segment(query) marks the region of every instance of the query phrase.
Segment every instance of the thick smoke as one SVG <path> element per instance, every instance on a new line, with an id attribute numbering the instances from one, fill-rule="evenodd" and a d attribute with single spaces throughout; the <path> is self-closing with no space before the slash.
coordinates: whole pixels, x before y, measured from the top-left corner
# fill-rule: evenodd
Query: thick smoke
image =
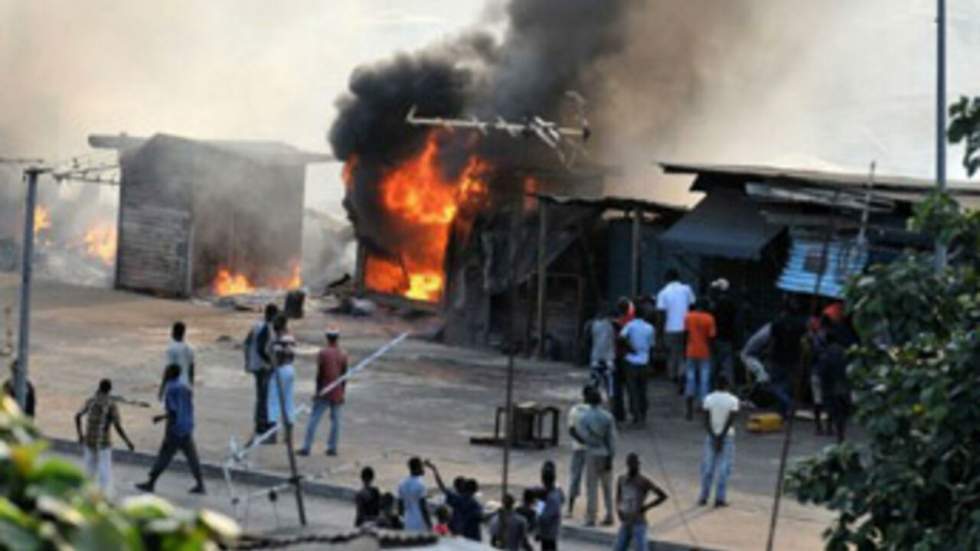
<path id="1" fill-rule="evenodd" d="M 594 69 L 599 61 L 624 49 L 625 16 L 635 0 L 563 0 L 514 0 L 506 6 L 506 29 L 501 41 L 482 31 L 473 31 L 411 54 L 398 54 L 394 59 L 359 68 L 351 75 L 349 93 L 337 100 L 338 115 L 328 135 L 335 155 L 341 160 L 357 159 L 345 205 L 361 239 L 378 250 L 398 238 L 380 209 L 377 185 L 383 172 L 420 148 L 427 130 L 406 125 L 404 117 L 413 105 L 424 116 L 493 118 L 500 116 L 516 121 L 532 115 L 552 119 L 561 115 L 566 92 L 572 90 L 587 95 L 598 94 L 601 87 Z M 440 151 L 442 165 L 449 174 L 460 169 L 468 153 L 474 146 L 482 157 L 510 163 L 524 147 L 523 142 L 492 135 L 475 144 L 463 132 L 448 138 Z"/>

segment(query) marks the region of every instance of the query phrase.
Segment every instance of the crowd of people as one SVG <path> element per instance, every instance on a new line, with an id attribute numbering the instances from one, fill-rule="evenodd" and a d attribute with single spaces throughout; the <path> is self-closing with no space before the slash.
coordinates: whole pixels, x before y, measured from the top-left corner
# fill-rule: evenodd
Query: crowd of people
<path id="1" fill-rule="evenodd" d="M 375 472 L 368 466 L 361 471 L 362 487 L 356 497 L 355 524 L 459 536 L 480 541 L 486 528 L 493 544 L 503 549 L 529 551 L 537 539 L 542 551 L 557 549 L 563 507 L 570 518 L 585 481 L 585 525 L 620 525 L 615 550 L 646 549 L 646 512 L 666 500 L 668 494 L 641 472 L 641 458 L 635 453 L 626 453 L 624 473 L 614 480 L 618 431 L 645 428 L 648 418 L 648 384 L 659 340 L 669 381 L 684 398 L 684 418 L 703 417 L 705 436 L 701 462 L 699 504 L 727 506 L 727 482 L 734 464 L 735 421 L 744 399 L 768 396 L 781 416 L 791 415 L 800 399 L 804 380 L 813 399 L 816 430 L 843 439 L 850 405 L 845 351 L 856 339 L 839 301 L 808 318 L 790 299 L 777 315 L 740 343 L 741 314 L 724 278 L 715 281 L 701 300 L 674 270 L 667 272 L 667 283 L 656 296 L 643 301 L 620 298 L 614 311 L 591 320 L 586 328 L 590 346 L 590 382 L 582 390 L 582 400 L 568 411 L 567 428 L 571 443 L 567 497 L 557 483 L 557 467 L 550 460 L 542 466 L 539 486 L 524 489 L 519 504 L 513 495 L 504 495 L 492 514 L 479 501 L 479 482 L 459 476 L 447 487 L 436 464 L 414 456 L 408 463 L 408 474 L 392 492 L 381 492 L 374 484 Z M 270 303 L 243 342 L 245 370 L 254 377 L 255 391 L 253 442 L 275 444 L 277 427 L 295 424 L 298 410 L 294 393 L 296 340 L 290 335 L 287 318 Z M 184 454 L 196 483 L 190 492 L 205 493 L 194 437 L 193 387 L 195 380 L 195 357 L 183 322 L 174 323 L 158 394 L 166 411 L 153 420 L 167 422 L 160 448 L 147 480 L 136 487 L 150 493 L 178 450 Z M 317 355 L 316 388 L 299 455 L 311 455 L 321 419 L 329 411 L 330 427 L 324 453 L 338 455 L 348 358 L 339 343 L 340 332 L 331 328 L 324 333 L 325 343 Z M 76 425 L 89 473 L 107 493 L 111 491 L 111 434 L 114 429 L 132 450 L 111 392 L 112 382 L 106 378 L 76 416 Z M 745 368 L 746 383 L 738 397 L 732 390 L 738 376 L 737 358 Z M 430 504 L 426 475 L 431 475 L 441 496 Z"/>

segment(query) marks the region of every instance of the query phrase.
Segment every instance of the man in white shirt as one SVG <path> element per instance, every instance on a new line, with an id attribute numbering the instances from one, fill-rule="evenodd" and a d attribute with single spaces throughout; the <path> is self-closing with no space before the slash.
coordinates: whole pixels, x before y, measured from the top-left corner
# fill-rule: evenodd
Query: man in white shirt
<path id="1" fill-rule="evenodd" d="M 656 309 L 662 312 L 664 339 L 664 344 L 667 349 L 667 362 L 668 376 L 672 378 L 678 386 L 679 393 L 683 392 L 683 381 L 682 377 L 685 361 L 685 329 L 684 320 L 690 308 L 695 301 L 695 296 L 689 285 L 681 283 L 679 273 L 674 269 L 668 269 L 665 275 L 668 282 L 656 296 Z"/>
<path id="2" fill-rule="evenodd" d="M 640 316 L 632 320 L 623 327 L 620 336 L 625 342 L 627 349 L 625 375 L 629 407 L 634 423 L 640 426 L 645 424 L 648 406 L 647 401 L 647 375 L 651 348 L 653 347 L 655 336 L 653 326 Z"/>
<path id="3" fill-rule="evenodd" d="M 724 376 L 720 375 L 716 382 L 717 389 L 706 396 L 704 403 L 706 436 L 701 467 L 701 490 L 697 505 L 705 506 L 710 496 L 712 484 L 717 473 L 717 482 L 714 507 L 727 507 L 726 492 L 727 480 L 731 472 L 734 459 L 734 438 L 735 434 L 734 423 L 739 407 L 739 399 L 729 392 L 729 383 Z"/>
<path id="4" fill-rule="evenodd" d="M 179 381 L 189 387 L 193 387 L 195 378 L 195 362 L 193 348 L 185 341 L 186 331 L 186 326 L 183 322 L 179 321 L 173 324 L 171 334 L 171 341 L 168 346 L 165 353 L 165 366 L 173 365 L 177 365 L 181 368 Z M 165 382 L 162 377 L 158 392 L 158 398 L 162 401 Z"/>
<path id="5" fill-rule="evenodd" d="M 430 532 L 431 524 L 426 497 L 427 491 L 424 481 L 424 465 L 421 459 L 413 456 L 408 462 L 409 476 L 401 481 L 397 489 L 398 506 L 399 512 L 404 517 L 404 530 L 414 532 Z"/>
<path id="6" fill-rule="evenodd" d="M 615 391 L 613 384 L 613 373 L 615 358 L 616 330 L 609 316 L 600 313 L 594 318 L 588 321 L 585 329 L 590 341 L 590 360 L 591 378 L 594 384 L 604 392 L 610 401 Z"/>

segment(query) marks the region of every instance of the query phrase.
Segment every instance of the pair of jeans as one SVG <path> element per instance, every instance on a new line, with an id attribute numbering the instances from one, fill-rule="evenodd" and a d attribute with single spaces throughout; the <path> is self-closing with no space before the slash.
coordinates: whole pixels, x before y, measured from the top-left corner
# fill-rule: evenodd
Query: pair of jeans
<path id="1" fill-rule="evenodd" d="M 170 463 L 178 450 L 182 451 L 192 475 L 199 486 L 203 486 L 203 480 L 197 450 L 192 435 L 180 436 L 174 436 L 168 431 L 162 443 L 155 462 L 149 474 L 149 481 L 152 486 Z"/>
<path id="2" fill-rule="evenodd" d="M 664 332 L 664 341 L 667 351 L 667 370 L 668 376 L 672 379 L 678 379 L 681 377 L 685 356 L 685 332 Z"/>
<path id="3" fill-rule="evenodd" d="M 711 359 L 703 359 L 687 358 L 685 394 L 686 398 L 696 398 L 699 405 L 703 403 L 704 399 L 710 391 Z"/>
<path id="4" fill-rule="evenodd" d="M 635 546 L 635 551 L 647 551 L 648 547 L 647 532 L 648 525 L 644 522 L 635 522 L 621 525 L 618 532 L 614 547 L 614 551 L 626 551 L 632 542 Z"/>
<path id="5" fill-rule="evenodd" d="M 639 365 L 627 363 L 627 367 L 625 369 L 630 413 L 637 422 L 646 420 L 648 407 L 647 394 L 647 380 L 646 365 Z"/>
<path id="6" fill-rule="evenodd" d="M 726 502 L 726 493 L 727 481 L 733 466 L 735 449 L 733 436 L 726 436 L 723 440 L 721 452 L 715 450 L 712 437 L 708 435 L 705 439 L 701 468 L 701 489 L 699 501 L 706 502 L 710 496 L 712 484 L 717 476 L 715 499 L 716 503 Z"/>
<path id="7" fill-rule="evenodd" d="M 108 497 L 112 497 L 112 447 L 94 449 L 87 446 L 83 446 L 83 459 L 87 475 L 92 479 L 97 480 L 98 485 L 104 496 Z"/>
<path id="8" fill-rule="evenodd" d="M 615 392 L 613 377 L 613 366 L 604 361 L 594 364 L 590 366 L 590 383 L 602 392 L 606 394 L 607 400 L 611 402 L 614 396 Z"/>
<path id="9" fill-rule="evenodd" d="M 604 455 L 586 454 L 586 522 L 595 524 L 598 506 L 597 502 L 599 485 L 601 485 L 606 512 L 606 519 L 613 519 L 612 472 L 608 467 L 609 456 Z"/>
<path id="10" fill-rule="evenodd" d="M 303 450 L 310 451 L 313 443 L 318 425 L 323 415 L 328 408 L 330 411 L 330 428 L 327 445 L 327 451 L 336 452 L 338 444 L 341 422 L 342 404 L 333 402 L 328 399 L 314 399 L 313 409 L 308 422 L 304 441 Z"/>
<path id="11" fill-rule="evenodd" d="M 716 389 L 719 376 L 723 375 L 732 387 L 735 388 L 735 363 L 734 346 L 733 342 L 729 341 L 716 340 L 713 344 L 712 358 L 713 358 L 713 375 L 712 382 Z"/>
<path id="12" fill-rule="evenodd" d="M 569 495 L 569 500 L 573 500 L 580 494 L 581 482 L 586 460 L 586 449 L 575 449 L 572 453 L 570 468 Z"/>
<path id="13" fill-rule="evenodd" d="M 626 361 L 622 358 L 615 359 L 612 381 L 612 390 L 611 407 L 613 416 L 616 421 L 621 422 L 625 419 L 624 394 L 625 386 L 625 372 L 627 365 Z"/>
<path id="14" fill-rule="evenodd" d="M 252 373 L 255 379 L 255 388 L 254 431 L 255 435 L 262 434 L 270 428 L 267 409 L 268 389 L 271 374 L 271 370 L 265 369 L 261 369 Z"/>

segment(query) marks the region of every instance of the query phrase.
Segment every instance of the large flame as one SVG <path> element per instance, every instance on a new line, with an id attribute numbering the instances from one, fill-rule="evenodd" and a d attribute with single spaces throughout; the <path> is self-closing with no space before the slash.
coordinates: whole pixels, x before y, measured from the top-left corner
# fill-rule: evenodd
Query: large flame
<path id="1" fill-rule="evenodd" d="M 34 209 L 34 234 L 36 235 L 43 231 L 51 228 L 52 223 L 50 214 L 47 208 L 42 205 L 37 205 Z"/>
<path id="2" fill-rule="evenodd" d="M 400 245 L 398 262 L 371 256 L 366 259 L 364 269 L 364 284 L 371 290 L 391 294 L 397 294 L 420 301 L 435 302 L 440 300 L 445 287 L 444 266 L 445 255 L 452 226 L 464 204 L 484 200 L 487 190 L 482 178 L 487 169 L 485 162 L 472 155 L 455 178 L 447 178 L 438 158 L 439 149 L 438 132 L 429 132 L 425 145 L 420 152 L 383 174 L 379 186 L 383 209 L 411 233 Z M 344 176 L 349 185 L 357 160 L 352 156 L 345 167 Z"/>
<path id="3" fill-rule="evenodd" d="M 247 274 L 225 267 L 220 267 L 212 283 L 211 290 L 215 296 L 224 296 L 254 293 L 258 288 L 288 290 L 296 289 L 302 286 L 301 269 L 300 263 L 297 261 L 293 262 L 289 274 L 281 277 L 270 277 L 260 284 L 255 283 Z"/>
<path id="4" fill-rule="evenodd" d="M 117 230 L 114 224 L 110 222 L 99 222 L 89 228 L 84 234 L 83 239 L 86 253 L 90 256 L 98 259 L 104 264 L 108 266 L 112 266 L 115 260 L 117 247 Z"/>

